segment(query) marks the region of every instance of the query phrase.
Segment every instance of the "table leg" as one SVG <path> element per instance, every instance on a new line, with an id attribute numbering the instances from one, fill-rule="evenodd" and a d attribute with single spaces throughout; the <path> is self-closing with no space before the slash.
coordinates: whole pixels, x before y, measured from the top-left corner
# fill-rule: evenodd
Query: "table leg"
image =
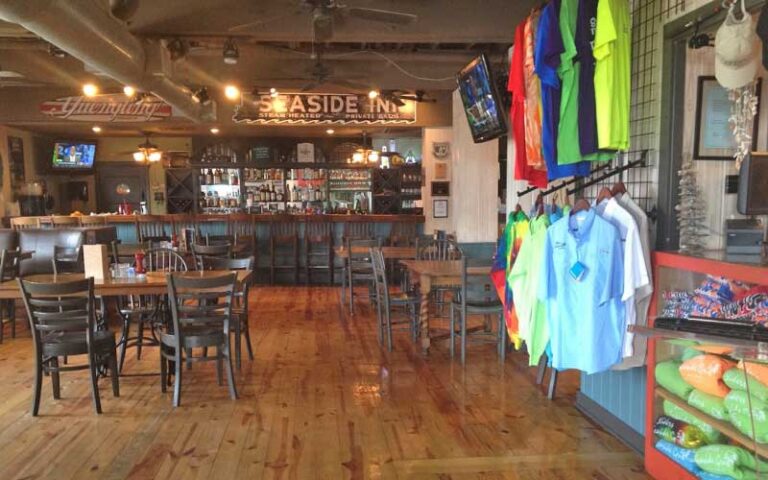
<path id="1" fill-rule="evenodd" d="M 424 354 L 428 354 L 430 346 L 429 325 L 429 299 L 431 288 L 431 278 L 423 274 L 420 279 L 420 291 L 421 295 L 420 316 L 420 327 L 422 351 Z"/>

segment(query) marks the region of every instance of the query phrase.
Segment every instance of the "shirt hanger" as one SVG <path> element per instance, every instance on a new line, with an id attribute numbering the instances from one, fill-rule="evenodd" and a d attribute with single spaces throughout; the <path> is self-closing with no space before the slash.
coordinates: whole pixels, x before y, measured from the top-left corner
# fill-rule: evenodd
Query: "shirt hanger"
<path id="1" fill-rule="evenodd" d="M 611 190 L 606 187 L 603 187 L 600 191 L 596 199 L 596 204 L 600 204 L 603 200 L 609 199 L 613 196 Z"/>
<path id="2" fill-rule="evenodd" d="M 613 187 L 611 191 L 612 196 L 616 196 L 625 194 L 627 191 L 624 183 L 620 180 L 613 186 Z"/>
<path id="3" fill-rule="evenodd" d="M 582 197 L 577 200 L 571 210 L 571 215 L 572 215 L 581 211 L 588 211 L 592 208 L 591 207 L 589 203 L 586 199 Z"/>

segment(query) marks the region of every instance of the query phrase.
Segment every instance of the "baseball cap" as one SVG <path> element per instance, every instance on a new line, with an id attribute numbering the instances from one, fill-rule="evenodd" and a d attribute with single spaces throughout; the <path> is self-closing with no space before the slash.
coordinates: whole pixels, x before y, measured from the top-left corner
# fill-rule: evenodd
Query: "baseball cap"
<path id="1" fill-rule="evenodd" d="M 718 82 L 727 89 L 734 89 L 744 86 L 753 80 L 758 70 L 760 59 L 758 50 L 760 46 L 753 29 L 751 15 L 745 12 L 742 19 L 736 19 L 731 8 L 722 24 L 717 31 L 715 38 L 715 75 Z"/>

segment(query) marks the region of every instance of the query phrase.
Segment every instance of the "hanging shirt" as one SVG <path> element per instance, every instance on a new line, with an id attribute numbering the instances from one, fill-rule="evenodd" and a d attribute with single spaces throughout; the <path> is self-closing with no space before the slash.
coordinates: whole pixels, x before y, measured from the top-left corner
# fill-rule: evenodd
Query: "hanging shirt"
<path id="1" fill-rule="evenodd" d="M 623 292 L 622 299 L 624 306 L 626 326 L 636 324 L 636 309 L 635 300 L 636 292 L 649 284 L 649 277 L 644 258 L 638 227 L 632 216 L 619 204 L 614 197 L 599 203 L 595 208 L 598 214 L 617 228 L 620 234 L 623 248 Z M 622 358 L 633 356 L 633 342 L 634 334 L 626 331 L 624 335 Z"/>
<path id="2" fill-rule="evenodd" d="M 538 299 L 537 292 L 540 280 L 542 256 L 546 239 L 546 231 L 550 223 L 547 215 L 542 215 L 530 221 L 529 228 L 529 234 L 524 238 L 515 263 L 508 277 L 516 303 L 519 327 L 520 337 L 526 344 L 529 355 L 529 365 L 536 365 L 544 352 L 549 339 L 549 332 L 546 321 L 545 304 Z"/>
<path id="3" fill-rule="evenodd" d="M 593 55 L 596 61 L 594 79 L 598 148 L 603 149 L 627 150 L 629 146 L 630 69 L 631 49 L 631 29 L 628 0 L 598 0 Z"/>
<path id="4" fill-rule="evenodd" d="M 514 45 L 510 66 L 508 88 L 512 98 L 510 113 L 512 135 L 515 146 L 515 157 L 514 178 L 518 180 L 526 180 L 532 185 L 546 189 L 547 183 L 546 173 L 528 165 L 526 148 L 525 125 L 526 93 L 525 70 L 525 27 L 528 22 L 527 18 L 516 27 Z"/>
<path id="5" fill-rule="evenodd" d="M 575 44 L 575 34 L 578 0 L 561 0 L 559 24 L 563 47 L 563 52 L 560 56 L 560 65 L 558 69 L 558 74 L 561 84 L 561 92 L 560 115 L 557 140 L 558 164 L 563 165 L 570 164 L 582 161 L 581 151 L 579 146 L 578 101 L 579 82 L 578 84 L 579 64 L 574 62 L 577 52 Z"/>
<path id="6" fill-rule="evenodd" d="M 558 221 L 548 229 L 542 257 L 542 269 L 538 293 L 539 299 L 545 303 L 546 315 L 550 336 L 553 367 L 557 369 L 578 369 L 589 374 L 606 370 L 621 360 L 624 325 L 623 295 L 623 262 L 620 235 L 615 227 L 597 215 L 594 209 L 573 214 Z M 584 266 L 584 271 L 577 281 L 571 272 L 578 262 Z"/>
<path id="7" fill-rule="evenodd" d="M 525 132 L 526 158 L 528 165 L 541 170 L 545 169 L 542 153 L 541 97 L 540 82 L 535 70 L 534 63 L 535 39 L 540 16 L 540 10 L 533 10 L 529 16 L 524 28 L 524 42 L 525 52 L 524 65 L 525 97 L 526 101 L 525 110 Z"/>
<path id="8" fill-rule="evenodd" d="M 621 206 L 630 213 L 637 224 L 646 268 L 648 273 L 649 283 L 645 286 L 638 289 L 635 294 L 636 324 L 640 326 L 646 326 L 648 313 L 651 301 L 653 289 L 652 277 L 650 228 L 647 215 L 643 209 L 634 202 L 628 193 L 623 193 L 617 200 Z M 633 342 L 633 354 L 614 367 L 618 370 L 627 369 L 641 366 L 645 364 L 647 348 L 647 337 L 635 334 Z"/>
<path id="9" fill-rule="evenodd" d="M 569 165 L 558 165 L 557 136 L 559 125 L 561 94 L 561 86 L 557 71 L 560 64 L 560 56 L 563 52 L 563 45 L 559 25 L 559 0 L 552 0 L 543 8 L 537 32 L 535 54 L 535 69 L 541 81 L 542 115 L 542 151 L 547 170 L 548 180 L 552 181 L 559 178 L 574 176 L 585 176 L 589 174 L 590 168 L 589 163 L 581 162 Z"/>

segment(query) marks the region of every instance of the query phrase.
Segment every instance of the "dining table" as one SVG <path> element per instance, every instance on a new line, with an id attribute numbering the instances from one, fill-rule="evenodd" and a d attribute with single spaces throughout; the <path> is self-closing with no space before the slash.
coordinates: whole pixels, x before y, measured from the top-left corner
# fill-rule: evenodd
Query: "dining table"
<path id="1" fill-rule="evenodd" d="M 461 286 L 462 260 L 421 260 L 405 259 L 399 261 L 410 273 L 411 279 L 418 282 L 421 296 L 419 318 L 421 346 L 423 354 L 428 354 L 431 342 L 429 319 L 429 299 L 431 291 L 436 287 Z M 467 275 L 490 275 L 490 265 L 481 266 L 467 266 Z"/>
<path id="2" fill-rule="evenodd" d="M 94 294 L 103 297 L 131 295 L 159 295 L 167 293 L 168 284 L 165 272 L 149 272 L 131 277 L 94 279 Z M 47 283 L 56 282 L 63 282 L 80 280 L 84 278 L 84 273 L 61 273 L 59 274 L 38 274 L 25 276 L 24 280 Z M 0 299 L 23 299 L 17 279 L 0 282 Z M 197 278 L 207 278 L 220 276 L 233 272 L 226 270 L 207 270 L 203 271 L 175 272 L 174 275 Z M 249 282 L 254 274 L 249 270 L 237 270 L 237 283 Z"/>

